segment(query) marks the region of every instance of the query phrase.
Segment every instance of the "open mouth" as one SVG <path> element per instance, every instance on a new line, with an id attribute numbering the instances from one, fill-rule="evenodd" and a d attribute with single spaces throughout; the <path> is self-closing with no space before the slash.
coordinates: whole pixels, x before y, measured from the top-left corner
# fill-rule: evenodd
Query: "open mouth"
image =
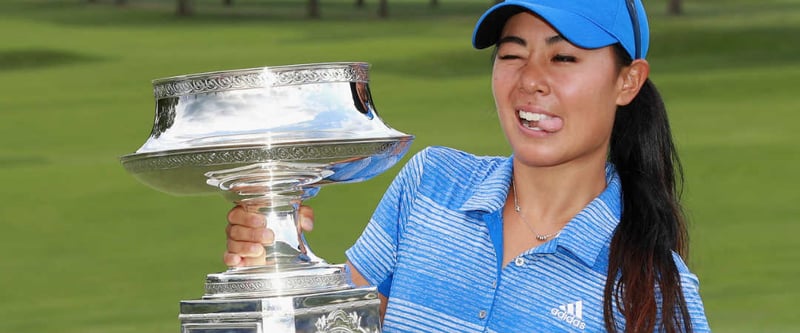
<path id="1" fill-rule="evenodd" d="M 539 121 L 544 120 L 551 118 L 547 115 L 539 113 L 529 112 L 518 110 L 518 115 L 521 120 L 522 125 L 527 128 L 537 131 L 543 131 L 538 125 Z"/>
<path id="2" fill-rule="evenodd" d="M 522 111 L 524 110 L 516 110 L 521 123 L 526 128 L 536 131 L 551 132 L 555 132 L 561 129 L 563 125 L 563 120 L 560 118 L 541 113 Z"/>

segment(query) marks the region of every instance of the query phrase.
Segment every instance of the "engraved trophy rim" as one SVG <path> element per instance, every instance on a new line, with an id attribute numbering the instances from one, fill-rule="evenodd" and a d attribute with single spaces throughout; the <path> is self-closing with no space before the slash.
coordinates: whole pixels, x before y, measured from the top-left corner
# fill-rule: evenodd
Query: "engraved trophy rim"
<path id="1" fill-rule="evenodd" d="M 361 61 L 341 61 L 339 62 L 322 62 L 295 64 L 281 65 L 259 66 L 239 69 L 219 70 L 195 73 L 177 75 L 158 78 L 151 80 L 152 84 L 155 85 L 168 82 L 211 77 L 215 77 L 221 75 L 238 75 L 256 73 L 264 70 L 281 71 L 314 70 L 328 68 L 347 67 L 356 66 L 368 68 L 370 67 L 369 63 Z"/>
<path id="2" fill-rule="evenodd" d="M 402 143 L 414 140 L 414 135 L 399 135 L 401 136 L 351 139 L 321 140 L 311 140 L 283 141 L 275 143 L 267 142 L 260 143 L 254 142 L 239 144 L 204 146 L 191 148 L 171 149 L 158 151 L 140 152 L 136 152 L 120 156 L 120 161 L 125 165 L 139 160 L 172 156 L 177 155 L 185 155 L 200 154 L 208 152 L 237 150 L 268 149 L 287 147 L 308 146 L 338 146 L 377 143 Z M 316 155 L 314 156 L 307 156 L 295 159 L 300 161 L 333 158 L 342 156 L 334 155 Z M 265 141 L 269 141 L 269 137 L 264 137 Z M 260 161 L 265 162 L 271 161 L 271 159 Z"/>
<path id="3" fill-rule="evenodd" d="M 241 69 L 221 70 L 171 76 L 152 80 L 153 92 L 156 99 L 236 89 L 242 89 L 263 88 L 296 85 L 313 83 L 348 82 L 369 82 L 368 72 L 370 65 L 366 62 L 352 61 L 350 62 L 325 62 L 283 65 L 254 67 Z"/>

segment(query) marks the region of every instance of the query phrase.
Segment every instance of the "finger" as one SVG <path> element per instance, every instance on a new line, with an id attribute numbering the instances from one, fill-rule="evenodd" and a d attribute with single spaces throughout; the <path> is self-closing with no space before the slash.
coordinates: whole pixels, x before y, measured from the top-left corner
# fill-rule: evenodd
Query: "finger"
<path id="1" fill-rule="evenodd" d="M 266 264 L 266 260 L 264 256 L 259 256 L 261 257 L 251 258 L 242 258 L 242 260 L 239 267 L 246 266 L 251 266 L 264 265 Z"/>
<path id="2" fill-rule="evenodd" d="M 273 231 L 267 228 L 255 228 L 245 227 L 238 225 L 231 225 L 228 231 L 228 238 L 237 241 L 250 242 L 264 244 L 271 244 L 274 240 L 274 235 Z"/>
<path id="3" fill-rule="evenodd" d="M 231 253 L 243 257 L 256 257 L 264 255 L 264 247 L 261 243 L 245 242 L 237 241 L 228 239 L 227 244 L 227 253 Z"/>
<path id="4" fill-rule="evenodd" d="M 230 210 L 227 217 L 230 224 L 246 226 L 251 227 L 263 227 L 266 225 L 264 216 L 260 214 L 247 211 L 243 206 L 237 206 Z"/>
<path id="5" fill-rule="evenodd" d="M 313 209 L 308 206 L 300 206 L 299 211 L 298 209 L 299 214 L 301 230 L 306 231 L 312 231 L 314 223 L 314 216 Z"/>
<path id="6" fill-rule="evenodd" d="M 227 267 L 238 267 L 241 265 L 242 261 L 242 257 L 236 254 L 228 252 L 225 252 L 223 256 L 223 261 Z"/>

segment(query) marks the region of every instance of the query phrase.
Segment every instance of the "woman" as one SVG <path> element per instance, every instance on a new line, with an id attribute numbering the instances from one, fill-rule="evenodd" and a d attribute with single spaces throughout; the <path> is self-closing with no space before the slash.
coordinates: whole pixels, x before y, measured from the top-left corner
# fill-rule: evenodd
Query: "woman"
<path id="1" fill-rule="evenodd" d="M 361 237 L 347 252 L 349 270 L 356 284 L 377 286 L 383 300 L 384 331 L 499 332 L 709 332 L 696 279 L 683 262 L 686 246 L 686 232 L 677 194 L 676 174 L 681 175 L 663 103 L 647 75 L 648 23 L 639 0 L 509 0 L 490 8 L 479 20 L 472 40 L 476 49 L 495 45 L 492 86 L 500 124 L 514 152 L 511 157 L 479 157 L 447 148 L 428 148 L 413 157 L 390 186 Z M 272 242 L 261 218 L 234 207 L 229 215 L 227 265 L 250 265 L 262 261 L 260 242 Z"/>

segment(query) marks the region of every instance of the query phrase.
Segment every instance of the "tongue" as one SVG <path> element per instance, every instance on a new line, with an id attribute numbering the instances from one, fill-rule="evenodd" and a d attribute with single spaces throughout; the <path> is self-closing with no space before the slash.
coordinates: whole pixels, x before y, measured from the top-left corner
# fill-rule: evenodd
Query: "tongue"
<path id="1" fill-rule="evenodd" d="M 551 117 L 553 118 L 543 119 L 538 121 L 536 125 L 543 130 L 547 132 L 555 132 L 560 130 L 563 126 L 563 120 L 558 117 Z"/>

